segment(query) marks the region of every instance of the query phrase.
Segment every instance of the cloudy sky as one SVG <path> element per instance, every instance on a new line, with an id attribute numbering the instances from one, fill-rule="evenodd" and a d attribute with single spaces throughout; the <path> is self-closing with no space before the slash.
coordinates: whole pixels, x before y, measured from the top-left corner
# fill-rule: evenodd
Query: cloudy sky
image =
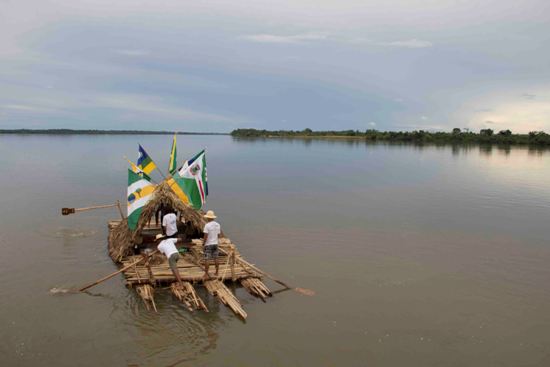
<path id="1" fill-rule="evenodd" d="M 511 129 L 515 131 L 550 130 L 550 5 L 549 1 L 471 0 L 364 0 L 360 1 L 316 0 L 193 1 L 177 0 L 0 0 L 0 128 L 60 128 L 149 129 L 227 132 L 238 127 L 277 129 L 367 129 L 394 130 L 470 128 Z"/>

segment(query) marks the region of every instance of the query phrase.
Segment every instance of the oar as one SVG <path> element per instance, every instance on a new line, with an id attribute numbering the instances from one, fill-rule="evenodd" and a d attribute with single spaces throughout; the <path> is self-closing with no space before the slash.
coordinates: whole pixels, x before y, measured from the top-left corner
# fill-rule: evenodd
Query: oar
<path id="1" fill-rule="evenodd" d="M 263 271 L 258 268 L 240 257 L 236 257 L 236 261 L 242 265 L 248 267 L 253 270 L 263 275 L 277 283 L 281 285 L 287 289 L 291 289 L 301 294 L 309 296 L 313 296 L 316 292 L 314 290 L 296 287 L 293 287 L 282 281 L 276 278 L 270 274 Z M 225 254 L 228 255 L 227 251 L 226 251 L 219 246 L 219 250 Z"/>
<path id="2" fill-rule="evenodd" d="M 117 271 L 110 274 L 98 280 L 83 287 L 78 290 L 81 292 L 83 292 L 88 289 L 107 280 L 128 269 L 134 266 L 143 261 L 157 252 L 159 251 L 155 249 L 155 251 L 130 264 L 125 266 Z"/>
<path id="3" fill-rule="evenodd" d="M 117 207 L 122 218 L 123 219 L 125 218 L 124 217 L 121 206 L 119 201 L 117 199 L 117 202 L 113 204 L 100 205 L 87 207 L 79 208 L 62 208 L 61 210 L 61 214 L 65 216 L 79 212 L 87 211 L 97 209 L 109 208 L 113 207 Z"/>

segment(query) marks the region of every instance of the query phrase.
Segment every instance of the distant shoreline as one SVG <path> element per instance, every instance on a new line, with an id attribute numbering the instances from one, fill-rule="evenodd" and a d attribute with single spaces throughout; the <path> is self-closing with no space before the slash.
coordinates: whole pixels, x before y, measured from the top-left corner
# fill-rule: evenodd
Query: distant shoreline
<path id="1" fill-rule="evenodd" d="M 175 133 L 174 131 L 160 131 L 138 130 L 107 130 L 85 129 L 0 129 L 0 135 L 5 134 L 30 135 L 171 135 Z M 177 135 L 229 135 L 229 133 L 201 132 L 176 132 Z"/>
<path id="2" fill-rule="evenodd" d="M 542 131 L 533 131 L 526 134 L 514 134 L 509 130 L 503 130 L 496 132 L 490 129 L 483 129 L 478 133 L 455 128 L 450 132 L 432 132 L 420 130 L 412 131 L 381 131 L 370 129 L 365 131 L 353 130 L 331 131 L 315 131 L 307 129 L 297 131 L 287 130 L 274 131 L 251 129 L 238 129 L 231 132 L 232 137 L 245 139 L 264 138 L 289 139 L 314 139 L 337 140 L 360 140 L 368 142 L 378 142 L 424 144 L 494 144 L 499 145 L 550 146 L 550 135 Z"/>

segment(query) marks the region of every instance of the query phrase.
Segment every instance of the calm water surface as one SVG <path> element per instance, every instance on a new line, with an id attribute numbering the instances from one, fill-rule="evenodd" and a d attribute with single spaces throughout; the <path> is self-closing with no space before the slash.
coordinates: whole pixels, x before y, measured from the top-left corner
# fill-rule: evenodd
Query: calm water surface
<path id="1" fill-rule="evenodd" d="M 106 253 L 107 220 L 117 218 L 117 211 L 109 209 L 62 217 L 59 208 L 108 203 L 125 198 L 127 164 L 121 156 L 135 157 L 139 141 L 162 168 L 167 166 L 171 136 L 0 136 L 0 209 L 0 350 L 3 366 L 306 366 L 550 366 L 550 208 L 550 153 L 519 148 L 501 149 L 367 145 L 361 142 L 281 140 L 235 140 L 227 136 L 180 136 L 179 156 L 189 156 L 207 145 L 210 190 L 208 208 L 216 210 L 223 228 L 248 259 L 297 286 L 316 290 L 314 298 L 283 291 L 264 304 L 238 287 L 235 291 L 250 316 L 245 324 L 201 290 L 211 312 L 190 314 L 165 291 L 157 291 L 158 314 L 147 312 L 136 295 L 125 288 L 121 277 L 94 288 L 90 294 L 50 295 L 51 287 L 73 287 L 92 281 L 117 269 Z"/>

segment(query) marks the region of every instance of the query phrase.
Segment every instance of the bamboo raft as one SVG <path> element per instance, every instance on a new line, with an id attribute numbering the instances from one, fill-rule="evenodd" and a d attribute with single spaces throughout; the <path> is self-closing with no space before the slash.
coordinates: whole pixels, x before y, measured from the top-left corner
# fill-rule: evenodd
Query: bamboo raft
<path id="1" fill-rule="evenodd" d="M 142 259 L 143 255 L 130 255 L 121 260 L 122 267 L 128 267 L 123 273 L 128 288 L 135 288 L 137 293 L 142 299 L 147 310 L 157 310 L 154 298 L 154 291 L 157 287 L 168 285 L 171 292 L 190 311 L 202 310 L 208 312 L 208 308 L 196 292 L 195 287 L 202 284 L 209 293 L 243 319 L 247 319 L 247 314 L 234 294 L 225 286 L 224 282 L 233 282 L 239 284 L 251 294 L 259 298 L 265 302 L 266 298 L 271 297 L 272 293 L 262 281 L 263 274 L 253 268 L 243 264 L 247 264 L 232 242 L 226 238 L 221 238 L 219 246 L 220 254 L 218 258 L 219 266 L 218 277 L 212 274 L 210 279 L 204 279 L 204 255 L 202 245 L 202 240 L 196 239 L 191 241 L 190 251 L 179 255 L 181 256 L 176 265 L 183 283 L 179 284 L 169 266 L 167 259 L 162 255 L 158 254 L 148 261 L 143 261 L 137 264 L 138 260 Z M 108 225 L 111 231 L 119 225 L 121 221 L 111 221 Z M 146 229 L 154 229 L 153 226 Z"/>

